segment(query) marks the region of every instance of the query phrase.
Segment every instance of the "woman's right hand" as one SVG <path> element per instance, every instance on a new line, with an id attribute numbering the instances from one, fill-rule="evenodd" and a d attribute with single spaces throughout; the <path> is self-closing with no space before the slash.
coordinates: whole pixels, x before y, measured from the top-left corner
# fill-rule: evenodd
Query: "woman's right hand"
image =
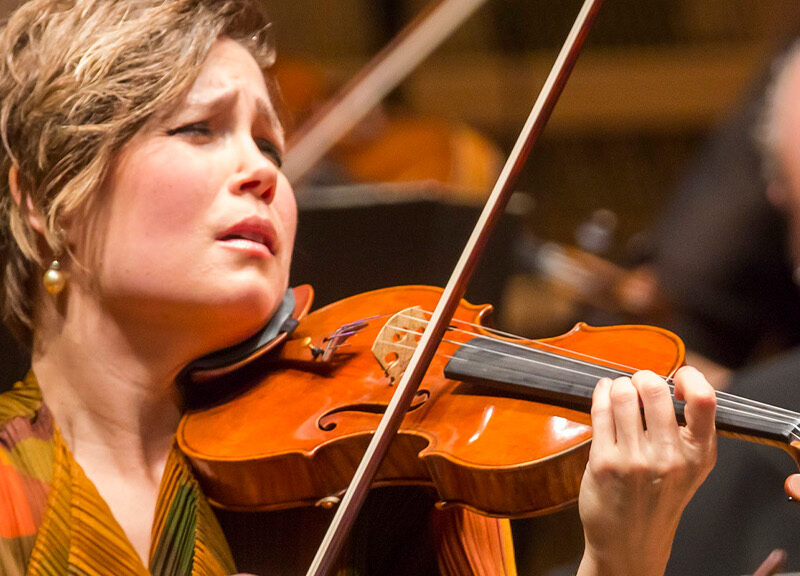
<path id="1" fill-rule="evenodd" d="M 638 372 L 631 378 L 603 379 L 594 391 L 592 410 L 593 441 L 579 496 L 579 509 L 584 528 L 586 547 L 578 576 L 661 576 L 667 564 L 676 528 L 684 508 L 713 467 L 716 458 L 715 407 L 715 392 L 699 371 L 685 366 L 675 375 L 675 396 L 686 402 L 685 412 L 686 426 L 678 426 L 669 388 L 665 381 L 651 372 Z"/>

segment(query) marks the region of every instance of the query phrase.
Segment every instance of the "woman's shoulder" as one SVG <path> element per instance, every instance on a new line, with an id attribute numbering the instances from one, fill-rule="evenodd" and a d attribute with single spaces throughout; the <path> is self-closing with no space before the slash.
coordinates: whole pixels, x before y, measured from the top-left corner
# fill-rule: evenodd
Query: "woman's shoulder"
<path id="1" fill-rule="evenodd" d="M 42 403 L 40 390 L 34 376 L 30 374 L 0 395 L 0 524 L 3 528 L 0 532 L 0 574 L 21 575 L 26 573 L 28 562 L 46 510 L 54 468 L 53 422 L 48 410 Z"/>
<path id="2" fill-rule="evenodd" d="M 31 371 L 27 376 L 13 385 L 11 389 L 0 393 L 0 465 L 4 464 L 18 470 L 40 476 L 32 470 L 40 470 L 44 462 L 50 462 L 53 456 L 54 424 L 51 414 L 42 400 L 42 395 L 35 377 Z"/>
<path id="3" fill-rule="evenodd" d="M 42 407 L 42 395 L 33 372 L 29 372 L 24 379 L 17 382 L 9 389 L 0 393 L 0 428 L 4 428 L 17 418 L 23 418 L 29 420 L 35 420 Z"/>

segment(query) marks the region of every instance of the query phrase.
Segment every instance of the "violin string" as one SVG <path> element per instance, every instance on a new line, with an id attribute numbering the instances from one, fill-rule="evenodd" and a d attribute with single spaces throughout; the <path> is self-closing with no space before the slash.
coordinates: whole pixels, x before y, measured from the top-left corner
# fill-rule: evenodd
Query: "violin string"
<path id="1" fill-rule="evenodd" d="M 759 414 L 755 411 L 766 411 L 762 408 L 756 407 L 752 410 L 746 410 L 742 407 L 747 407 L 746 403 L 733 401 L 728 398 L 718 402 L 718 406 L 726 410 L 730 414 L 750 417 L 763 423 L 774 423 L 782 425 L 792 425 L 790 436 L 796 440 L 800 440 L 800 434 L 796 431 L 797 419 L 774 413 Z M 509 357 L 518 361 L 524 361 L 551 367 L 581 375 L 600 378 L 595 374 L 588 373 L 526 358 L 520 358 L 511 354 L 486 349 L 452 340 L 443 340 L 446 342 L 476 349 L 496 355 Z M 565 379 L 562 381 L 580 387 L 587 391 L 593 390 L 594 386 L 589 386 Z M 382 342 L 391 344 L 396 347 L 414 350 L 415 347 L 382 340 Z M 437 355 L 447 359 L 454 357 L 437 351 Z M 670 385 L 669 389 L 674 392 L 674 386 Z"/>
<path id="2" fill-rule="evenodd" d="M 788 418 L 787 423 L 795 421 L 800 418 L 800 414 L 756 401 L 738 397 L 721 392 L 717 392 L 718 405 L 740 413 L 755 416 L 756 411 L 773 416 L 783 415 Z M 550 352 L 536 349 L 541 354 L 591 367 L 597 367 L 598 364 L 581 361 L 570 357 L 560 356 Z M 513 342 L 507 342 L 508 345 L 529 351 L 529 347 Z M 476 333 L 454 328 L 453 331 L 474 336 Z M 631 376 L 631 372 L 616 371 L 618 376 Z M 570 350 L 564 350 L 588 358 L 595 358 L 589 355 L 578 353 Z M 401 317 L 421 322 L 420 318 L 401 315 Z M 633 371 L 638 369 L 623 364 L 610 362 L 619 366 L 624 366 Z M 750 412 L 734 408 L 734 406 L 741 406 L 749 408 Z M 474 327 L 478 326 L 460 320 L 455 321 Z M 467 345 L 460 342 L 449 340 L 452 344 Z M 548 345 L 552 348 L 562 350 L 559 346 Z M 584 373 L 573 371 L 577 374 L 591 375 Z M 671 383 L 672 379 L 668 377 L 666 382 Z M 507 334 L 500 331 L 493 331 L 500 334 Z M 536 342 L 541 346 L 546 343 Z M 406 330 L 410 333 L 415 331 Z"/>
<path id="3" fill-rule="evenodd" d="M 756 400 L 742 397 L 731 394 L 724 391 L 717 390 L 715 391 L 717 399 L 727 399 L 729 402 L 743 404 L 751 407 L 754 409 L 759 409 L 777 414 L 781 414 L 789 418 L 794 419 L 800 418 L 800 413 L 780 407 Z"/>
<path id="4" fill-rule="evenodd" d="M 560 352 L 568 352 L 572 354 L 586 358 L 590 361 L 605 362 L 609 364 L 613 364 L 624 370 L 630 371 L 632 373 L 642 368 L 635 367 L 603 359 L 579 352 L 563 348 L 553 344 L 521 337 L 516 335 L 454 318 L 451 322 L 457 324 L 461 324 L 474 329 L 481 329 L 495 335 L 520 341 L 534 343 L 545 348 L 555 351 L 556 355 Z M 399 318 L 414 320 L 414 321 L 427 323 L 429 320 L 422 320 L 417 317 L 408 315 L 401 313 L 378 315 L 374 316 L 355 322 L 346 325 L 364 322 L 366 323 L 370 320 L 378 319 L 395 315 Z M 335 337 L 347 337 L 359 332 L 357 331 L 347 332 L 341 333 L 337 331 L 332 335 L 326 336 L 325 341 Z M 451 330 L 472 336 L 481 335 L 476 332 L 451 327 Z M 512 342 L 508 342 L 509 345 L 517 346 L 524 349 L 529 349 L 528 347 L 518 343 Z M 419 310 L 424 314 L 430 317 L 432 313 L 425 310 Z M 658 374 L 663 378 L 669 378 L 666 375 Z M 622 371 L 619 375 L 625 375 Z M 595 366 L 594 362 L 590 363 Z"/>
<path id="5" fill-rule="evenodd" d="M 756 418 L 760 418 L 764 421 L 775 422 L 783 424 L 794 424 L 800 414 L 794 413 L 784 414 L 777 410 L 772 410 L 768 405 L 758 406 L 758 402 L 751 406 L 748 399 L 730 395 L 718 399 L 718 405 L 725 408 L 731 412 Z M 512 354 L 490 350 L 471 344 L 447 339 L 443 339 L 444 342 L 478 350 L 499 356 L 511 358 L 515 360 L 557 369 L 563 372 L 567 372 L 581 376 L 595 377 L 600 378 L 597 374 L 542 361 L 529 358 L 521 358 Z M 415 347 L 384 340 L 381 342 L 413 351 Z M 589 367 L 607 369 L 603 366 L 590 364 L 577 361 L 578 364 Z M 398 328 L 397 330 L 413 334 L 417 332 L 413 330 Z M 437 352 L 437 355 L 450 359 L 452 355 Z M 577 384 L 587 390 L 593 389 L 593 387 Z M 616 371 L 618 375 L 630 376 L 630 374 Z M 674 392 L 674 385 L 670 384 L 668 379 L 669 389 Z M 574 360 L 570 358 L 558 358 L 562 360 Z M 524 347 L 527 351 L 532 349 Z"/>
<path id="6" fill-rule="evenodd" d="M 610 361 L 587 354 L 563 348 L 542 342 L 528 339 L 518 338 L 516 339 L 529 342 L 555 350 L 565 352 L 588 359 L 588 361 L 583 361 L 571 356 L 566 356 L 545 350 L 534 348 L 538 353 L 555 358 L 591 367 L 601 366 L 605 369 L 613 370 L 605 364 L 612 364 L 625 370 L 617 370 L 617 376 L 625 376 L 630 377 L 632 373 L 641 369 L 620 363 Z M 717 400 L 728 398 L 728 406 L 738 404 L 750 407 L 755 410 L 759 410 L 773 414 L 782 414 L 793 419 L 800 419 L 800 413 L 777 407 L 761 402 L 740 397 L 721 391 L 716 391 Z M 517 342 L 504 342 L 506 345 L 527 351 L 531 351 L 531 348 Z M 460 329 L 454 329 L 453 331 L 465 334 L 474 337 L 475 333 Z M 512 338 L 517 338 L 513 335 L 499 331 L 490 331 L 499 335 Z M 483 328 L 482 326 L 457 320 L 455 321 L 473 327 Z M 669 383 L 673 382 L 673 377 L 657 374 Z M 420 318 L 405 316 L 404 317 L 420 321 Z"/>
<path id="7" fill-rule="evenodd" d="M 794 440 L 800 441 L 800 434 L 797 430 L 797 418 L 789 418 L 780 414 L 758 414 L 751 410 L 746 410 L 741 406 L 747 406 L 747 404 L 723 398 L 721 402 L 718 398 L 718 407 L 724 408 L 728 414 L 749 417 L 757 421 L 782 425 L 791 425 L 793 429 L 789 430 L 789 437 Z M 577 374 L 595 377 L 596 375 L 575 370 L 566 369 L 561 366 L 519 357 L 509 354 L 482 348 L 472 345 L 450 340 L 443 340 L 446 342 L 463 346 L 476 348 L 489 353 L 512 358 L 518 361 L 525 361 L 569 371 Z M 589 386 L 563 378 L 562 382 L 580 387 L 587 391 L 593 390 L 595 386 Z M 379 340 L 379 342 L 388 343 L 396 347 L 414 350 L 414 346 L 400 344 L 386 340 Z M 448 359 L 455 357 L 438 351 L 435 355 Z M 674 386 L 669 385 L 670 392 L 674 392 Z M 764 410 L 763 408 L 755 407 L 755 410 Z M 466 362 L 475 362 L 475 361 L 461 359 Z M 749 400 L 742 398 L 741 400 Z"/>
<path id="8" fill-rule="evenodd" d="M 619 370 L 619 375 L 629 375 L 636 371 L 643 369 L 641 368 L 632 366 L 600 358 L 589 354 L 560 347 L 553 344 L 531 339 L 523 338 L 518 337 L 512 334 L 492 329 L 488 329 L 480 325 L 471 323 L 465 321 L 454 319 L 453 323 L 463 324 L 471 328 L 480 328 L 492 334 L 506 338 L 517 340 L 517 342 L 504 342 L 510 346 L 516 347 L 522 349 L 529 350 L 531 349 L 518 341 L 533 343 L 552 352 L 539 349 L 536 350 L 544 354 L 548 354 L 555 357 L 562 358 L 566 357 L 561 353 L 572 354 L 586 359 L 588 364 L 594 366 L 601 362 L 616 366 Z M 453 331 L 473 336 L 480 336 L 478 333 L 453 327 Z M 401 315 L 400 317 L 414 319 L 420 322 L 419 318 Z M 666 375 L 658 374 L 663 378 L 669 378 Z M 576 361 L 580 361 L 573 357 L 569 357 Z M 430 315 L 426 310 L 424 313 Z"/>
<path id="9" fill-rule="evenodd" d="M 718 406 L 723 407 L 732 412 L 755 417 L 761 417 L 767 420 L 784 424 L 796 424 L 800 417 L 800 413 L 795 412 L 754 400 L 740 397 L 720 391 L 716 391 L 717 402 Z M 590 355 L 562 348 L 551 344 L 518 337 L 512 334 L 498 330 L 490 329 L 480 325 L 453 318 L 453 322 L 484 330 L 488 332 L 510 338 L 535 343 L 540 346 L 562 351 L 602 362 L 607 362 L 627 369 L 630 371 L 615 370 L 601 364 L 584 361 L 568 356 L 564 356 L 545 350 L 535 349 L 537 353 L 592 368 L 602 367 L 603 369 L 616 372 L 617 376 L 630 377 L 638 368 L 604 360 Z M 357 323 L 369 324 L 369 321 L 391 316 L 394 314 L 384 314 L 370 317 Z M 529 351 L 531 348 L 517 342 L 504 342 L 510 346 Z M 443 341 L 454 345 L 479 348 L 462 342 L 445 339 Z M 473 337 L 479 334 L 457 328 L 452 328 L 451 332 L 463 333 Z M 397 316 L 419 322 L 428 322 L 417 317 L 401 314 Z M 517 357 L 513 355 L 490 351 L 496 354 L 501 354 L 517 360 L 532 361 L 531 359 Z M 674 391 L 673 378 L 659 375 L 667 381 L 670 389 Z M 572 369 L 572 372 L 579 375 L 592 376 L 596 375 Z M 414 330 L 396 328 L 396 330 L 417 334 Z M 560 368 L 557 364 L 536 363 L 555 368 Z M 783 415 L 785 420 L 775 419 Z M 421 311 L 429 316 L 431 312 Z M 453 357 L 437 353 L 447 358 Z M 396 346 L 397 342 L 388 342 Z"/>

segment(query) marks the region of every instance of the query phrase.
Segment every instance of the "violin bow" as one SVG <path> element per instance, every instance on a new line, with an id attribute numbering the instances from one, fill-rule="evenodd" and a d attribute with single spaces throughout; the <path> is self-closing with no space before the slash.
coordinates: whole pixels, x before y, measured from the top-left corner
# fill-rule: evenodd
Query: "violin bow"
<path id="1" fill-rule="evenodd" d="M 290 182 L 297 182 L 351 129 L 393 89 L 397 86 L 487 0 L 442 0 L 429 6 L 419 14 L 325 105 L 321 108 L 294 133 L 288 143 L 282 169 Z"/>
<path id="2" fill-rule="evenodd" d="M 583 5 L 481 214 L 406 369 L 345 494 L 306 576 L 325 576 L 329 574 L 362 505 L 382 461 L 411 404 L 426 371 L 465 291 L 493 229 L 503 212 L 523 166 L 533 146 L 542 132 L 574 66 L 587 35 L 595 19 L 602 0 L 585 0 Z"/>

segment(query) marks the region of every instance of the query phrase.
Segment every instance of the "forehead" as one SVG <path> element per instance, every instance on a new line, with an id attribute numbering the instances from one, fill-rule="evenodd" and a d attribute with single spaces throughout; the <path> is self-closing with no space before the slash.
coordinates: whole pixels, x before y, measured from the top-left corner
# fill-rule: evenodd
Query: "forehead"
<path id="1" fill-rule="evenodd" d="M 264 117 L 280 129 L 280 123 L 272 99 L 268 91 L 263 74 L 255 59 L 243 46 L 230 39 L 222 38 L 214 43 L 202 67 L 199 75 L 186 95 L 184 102 L 186 106 L 206 106 L 220 99 L 234 100 L 240 98 L 244 98 L 252 102 L 258 114 Z"/>
<path id="2" fill-rule="evenodd" d="M 260 89 L 266 94 L 266 88 L 261 70 L 253 57 L 243 46 L 228 38 L 222 38 L 215 41 L 210 50 L 202 67 L 199 75 L 193 86 L 192 91 L 211 88 L 233 82 L 252 84 L 252 89 Z"/>

